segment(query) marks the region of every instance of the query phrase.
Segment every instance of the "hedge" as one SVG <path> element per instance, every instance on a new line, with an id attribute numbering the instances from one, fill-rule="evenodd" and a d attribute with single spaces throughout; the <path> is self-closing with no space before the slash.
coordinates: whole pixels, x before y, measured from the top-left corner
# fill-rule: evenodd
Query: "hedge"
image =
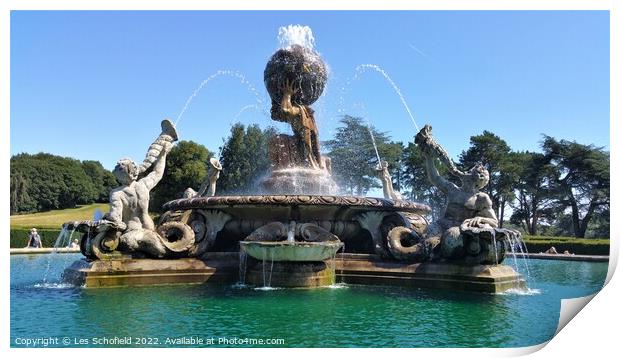
<path id="1" fill-rule="evenodd" d="M 610 239 L 582 239 L 567 237 L 553 237 L 531 236 L 525 236 L 524 241 L 527 247 L 528 253 L 538 253 L 547 251 L 553 245 L 559 254 L 568 251 L 573 254 L 584 255 L 609 255 L 610 249 Z"/>
<path id="2" fill-rule="evenodd" d="M 24 248 L 27 244 L 30 232 L 30 229 L 10 229 L 10 248 Z M 41 238 L 43 247 L 53 247 L 57 239 L 61 229 L 37 229 L 38 234 Z M 74 238 L 79 238 L 79 233 L 74 234 Z"/>

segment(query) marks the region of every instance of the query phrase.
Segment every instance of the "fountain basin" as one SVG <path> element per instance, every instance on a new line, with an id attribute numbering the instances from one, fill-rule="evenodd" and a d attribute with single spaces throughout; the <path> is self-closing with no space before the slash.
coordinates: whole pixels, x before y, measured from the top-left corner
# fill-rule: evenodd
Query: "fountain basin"
<path id="1" fill-rule="evenodd" d="M 262 261 L 247 262 L 248 266 L 245 281 L 253 286 L 293 287 L 315 287 L 328 285 L 339 280 L 348 284 L 394 286 L 399 286 L 493 293 L 497 293 L 525 287 L 524 278 L 510 266 L 502 265 L 488 265 L 466 266 L 442 263 L 411 263 L 392 261 L 384 261 L 376 255 L 356 254 L 338 254 L 335 259 L 322 262 L 266 262 L 264 267 Z M 79 260 L 65 270 L 63 275 L 65 282 L 88 288 L 143 286 L 177 284 L 231 285 L 239 281 L 239 254 L 235 252 L 222 253 L 208 252 L 200 259 L 189 258 L 169 260 L 135 259 L 124 257 L 107 260 L 99 260 L 93 261 Z"/>
<path id="2" fill-rule="evenodd" d="M 161 216 L 159 226 L 169 221 L 182 221 L 194 229 L 196 243 L 202 247 L 193 257 L 198 257 L 208 251 L 238 251 L 240 241 L 251 241 L 244 239 L 262 226 L 275 222 L 285 224 L 294 221 L 300 226 L 307 223 L 316 225 L 336 236 L 346 245 L 348 252 L 369 253 L 382 254 L 385 250 L 385 235 L 394 226 L 412 227 L 417 219 L 423 227 L 427 223 L 423 217 L 431 209 L 426 205 L 410 201 L 367 197 L 324 195 L 240 195 L 234 196 L 195 197 L 174 200 L 164 204 L 165 214 Z"/>
<path id="3" fill-rule="evenodd" d="M 337 252 L 345 245 L 341 242 L 260 242 L 240 241 L 240 249 L 245 252 L 250 256 L 258 260 L 269 261 L 305 262 L 322 261 L 333 258 Z"/>
<path id="4" fill-rule="evenodd" d="M 303 212 L 312 210 L 316 211 L 319 207 L 324 215 L 330 215 L 335 211 L 347 208 L 357 213 L 372 210 L 426 214 L 432 210 L 427 205 L 405 200 L 393 200 L 381 198 L 354 196 L 316 195 L 241 195 L 237 196 L 225 196 L 199 197 L 179 199 L 165 203 L 163 207 L 166 210 L 181 210 L 210 208 L 231 211 L 231 215 L 238 209 L 244 210 L 255 209 L 259 212 L 265 212 L 265 207 L 271 210 L 279 208 L 297 207 Z"/>

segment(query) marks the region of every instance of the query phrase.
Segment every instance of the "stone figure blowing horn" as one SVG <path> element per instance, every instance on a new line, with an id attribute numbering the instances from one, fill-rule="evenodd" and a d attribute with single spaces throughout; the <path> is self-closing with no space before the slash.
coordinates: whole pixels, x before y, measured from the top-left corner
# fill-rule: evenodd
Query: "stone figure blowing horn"
<path id="1" fill-rule="evenodd" d="M 139 174 L 146 172 L 156 160 L 159 156 L 163 148 L 163 144 L 166 142 L 174 142 L 178 140 L 178 135 L 175 127 L 173 123 L 168 119 L 164 119 L 161 123 L 162 132 L 151 145 L 148 150 L 146 157 L 143 162 L 139 167 Z"/>
<path id="2" fill-rule="evenodd" d="M 422 151 L 432 155 L 446 165 L 449 171 L 453 174 L 457 176 L 461 177 L 465 175 L 465 173 L 458 169 L 454 163 L 453 163 L 445 149 L 436 141 L 432 134 L 432 127 L 428 124 L 423 127 L 415 137 L 414 143 L 419 146 Z"/>

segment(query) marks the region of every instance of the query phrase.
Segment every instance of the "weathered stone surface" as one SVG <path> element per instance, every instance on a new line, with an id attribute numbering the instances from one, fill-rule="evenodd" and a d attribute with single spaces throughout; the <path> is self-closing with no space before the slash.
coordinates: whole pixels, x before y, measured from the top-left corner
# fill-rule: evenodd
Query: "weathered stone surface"
<path id="1" fill-rule="evenodd" d="M 388 161 L 381 161 L 380 165 L 377 166 L 376 171 L 381 181 L 384 198 L 389 199 L 398 200 L 402 200 L 402 195 L 398 191 L 394 190 L 391 176 L 388 169 Z"/>
<path id="2" fill-rule="evenodd" d="M 446 206 L 443 211 L 443 217 L 432 225 L 424 239 L 441 243 L 437 248 L 443 258 L 457 260 L 466 265 L 474 265 L 482 263 L 499 263 L 503 261 L 509 241 L 514 242 L 520 239 L 520 233 L 514 230 L 498 229 L 498 221 L 492 206 L 492 202 L 489 195 L 481 191 L 489 182 L 489 173 L 484 166 L 480 164 L 476 165 L 467 172 L 460 171 L 451 160 L 443 147 L 436 142 L 432 135 L 430 126 L 426 125 L 416 136 L 415 142 L 420 148 L 425 159 L 427 173 L 429 181 L 446 195 Z M 452 174 L 460 179 L 460 185 L 452 182 L 447 178 L 440 175 L 435 165 L 435 160 L 439 160 L 444 163 Z"/>
<path id="3" fill-rule="evenodd" d="M 336 282 L 355 284 L 406 286 L 497 293 L 508 289 L 525 287 L 524 278 L 507 265 L 482 265 L 466 266 L 448 263 L 409 263 L 382 260 L 377 255 L 355 254 L 339 254 L 333 261 L 329 260 L 325 263 L 314 263 L 309 266 L 303 263 L 294 271 L 289 264 L 273 263 L 271 287 L 290 287 L 285 282 L 305 283 L 301 286 L 322 286 L 328 284 L 329 272 L 320 272 L 331 269 L 336 275 Z M 214 252 L 205 254 L 201 260 L 193 259 L 159 260 L 119 258 L 115 260 L 77 261 L 65 271 L 64 277 L 68 281 L 87 288 L 173 284 L 177 283 L 212 284 L 223 284 L 228 285 L 239 282 L 239 256 L 237 252 L 225 253 Z M 259 286 L 263 285 L 262 261 L 248 265 L 246 282 Z M 270 269 L 272 263 L 266 262 Z"/>
<path id="4" fill-rule="evenodd" d="M 351 284 L 406 286 L 428 288 L 435 288 L 492 293 L 497 293 L 512 289 L 524 288 L 526 284 L 522 276 L 516 272 L 512 267 L 503 265 L 478 265 L 468 266 L 451 263 L 406 263 L 395 261 L 389 261 L 381 260 L 377 255 L 345 254 L 344 259 L 336 258 L 335 262 L 338 279 Z"/>
<path id="5" fill-rule="evenodd" d="M 264 80 L 265 86 L 272 100 L 277 103 L 281 102 L 283 95 L 281 88 L 282 84 L 288 81 L 296 83 L 299 87 L 299 89 L 292 98 L 293 102 L 307 105 L 311 105 L 320 97 L 327 82 L 327 69 L 324 62 L 317 53 L 310 49 L 298 45 L 294 45 L 289 48 L 280 49 L 273 54 L 266 65 L 264 72 Z"/>
<path id="6" fill-rule="evenodd" d="M 322 261 L 335 257 L 337 251 L 343 247 L 343 243 L 338 241 L 328 242 L 294 242 L 282 241 L 276 242 L 254 241 L 240 241 L 240 248 L 250 256 L 258 260 L 278 261 L 299 262 Z"/>
<path id="7" fill-rule="evenodd" d="M 130 159 L 126 158 L 119 160 L 113 172 L 121 186 L 112 190 L 110 194 L 110 212 L 105 214 L 102 220 L 65 223 L 62 227 L 70 229 L 75 229 L 84 233 L 80 247 L 86 257 L 104 259 L 117 252 L 126 253 L 155 258 L 174 257 L 188 251 L 194 244 L 194 231 L 182 222 L 170 222 L 156 230 L 154 223 L 148 212 L 150 196 L 150 191 L 159 183 L 164 173 L 167 155 L 172 147 L 172 142 L 179 138 L 174 125 L 167 119 L 161 122 L 162 131 L 149 148 L 145 159 L 140 166 Z"/>
<path id="8" fill-rule="evenodd" d="M 245 277 L 245 283 L 253 286 L 262 287 L 304 287 L 306 288 L 328 286 L 336 283 L 336 274 L 334 268 L 322 262 L 311 263 L 289 262 L 259 262 L 254 266 L 249 268 Z"/>
<path id="9" fill-rule="evenodd" d="M 262 207 L 285 206 L 314 206 L 326 208 L 331 207 L 339 207 L 366 208 L 376 210 L 407 212 L 423 214 L 430 212 L 430 208 L 427 205 L 405 200 L 392 200 L 380 198 L 352 196 L 318 195 L 246 195 L 242 196 L 228 196 L 200 197 L 185 199 L 177 199 L 164 204 L 163 208 L 166 210 L 180 210 L 212 208 L 224 208 L 234 206 Z"/>
<path id="10" fill-rule="evenodd" d="M 200 260 L 189 258 L 169 260 L 139 259 L 133 259 L 126 257 L 109 260 L 98 260 L 89 262 L 83 259 L 75 262 L 64 271 L 63 278 L 67 282 L 89 288 L 106 287 L 133 286 L 199 283 L 212 283 L 229 284 L 238 279 L 238 254 L 232 255 L 214 255 L 213 259 Z"/>

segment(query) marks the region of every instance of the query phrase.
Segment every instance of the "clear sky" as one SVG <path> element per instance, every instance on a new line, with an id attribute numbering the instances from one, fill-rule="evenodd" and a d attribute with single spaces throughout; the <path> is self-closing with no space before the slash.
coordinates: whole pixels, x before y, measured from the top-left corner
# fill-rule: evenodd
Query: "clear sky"
<path id="1" fill-rule="evenodd" d="M 504 138 L 514 150 L 538 150 L 542 134 L 609 148 L 609 14 L 605 11 L 314 11 L 136 11 L 13 11 L 11 17 L 11 154 L 45 152 L 82 159 L 98 160 L 110 170 L 118 159 L 126 156 L 141 162 L 152 140 L 159 134 L 159 122 L 167 116 L 174 121 L 197 86 L 219 70 L 232 70 L 245 76 L 245 82 L 234 76 L 224 75 L 214 78 L 193 100 L 177 126 L 182 139 L 198 141 L 216 153 L 232 122 L 257 123 L 263 127 L 272 124 L 284 131 L 286 127 L 267 118 L 269 99 L 263 84 L 263 69 L 270 55 L 278 48 L 278 27 L 292 23 L 311 26 L 317 47 L 330 69 L 329 84 L 323 96 L 314 106 L 322 140 L 329 139 L 341 114 L 363 115 L 379 130 L 389 132 L 394 140 L 410 141 L 417 132 L 398 96 L 382 75 L 373 70 L 355 71 L 360 64 L 375 64 L 384 70 L 398 85 L 419 126 L 430 123 L 437 139 L 455 159 L 469 144 L 469 137 L 486 129 Z"/>

